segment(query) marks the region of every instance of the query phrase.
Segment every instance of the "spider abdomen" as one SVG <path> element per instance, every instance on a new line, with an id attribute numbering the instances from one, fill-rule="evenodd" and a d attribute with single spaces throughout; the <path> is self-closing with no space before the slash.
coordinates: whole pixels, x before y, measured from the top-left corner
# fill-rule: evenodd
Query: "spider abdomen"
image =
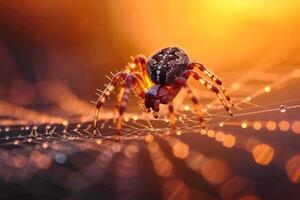
<path id="1" fill-rule="evenodd" d="M 181 49 L 177 47 L 168 47 L 163 49 L 162 49 L 150 57 L 147 62 L 147 69 L 148 73 L 151 78 L 151 79 L 155 84 L 164 85 L 172 85 L 175 81 L 176 78 L 182 76 L 183 72 L 186 70 L 189 63 L 189 59 L 186 53 Z"/>

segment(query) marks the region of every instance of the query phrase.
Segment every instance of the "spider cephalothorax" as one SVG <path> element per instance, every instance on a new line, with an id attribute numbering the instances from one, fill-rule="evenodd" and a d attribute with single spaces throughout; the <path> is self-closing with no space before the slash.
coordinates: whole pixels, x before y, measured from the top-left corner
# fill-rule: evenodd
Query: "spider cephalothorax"
<path id="1" fill-rule="evenodd" d="M 200 105 L 196 97 L 193 93 L 187 81 L 188 77 L 192 77 L 216 94 L 228 113 L 232 115 L 229 107 L 233 105 L 229 96 L 226 92 L 220 79 L 201 64 L 196 62 L 189 62 L 189 59 L 186 53 L 181 49 L 177 47 L 168 47 L 162 49 L 154 54 L 146 61 L 145 56 L 136 56 L 126 65 L 124 70 L 116 74 L 112 77 L 111 82 L 102 93 L 97 101 L 94 122 L 94 129 L 96 134 L 99 110 L 107 98 L 120 81 L 121 79 L 123 84 L 120 87 L 120 91 L 118 99 L 118 111 L 119 115 L 116 126 L 117 133 L 120 134 L 124 112 L 131 90 L 144 100 L 145 107 L 150 111 L 152 110 L 155 113 L 159 112 L 159 108 L 160 104 L 169 104 L 170 122 L 172 128 L 175 128 L 175 118 L 173 104 L 173 100 L 181 89 L 185 88 L 191 100 L 195 107 L 195 111 L 199 117 L 201 127 L 204 127 L 203 118 L 204 115 L 200 107 Z M 194 68 L 199 69 L 201 73 L 194 71 Z"/>

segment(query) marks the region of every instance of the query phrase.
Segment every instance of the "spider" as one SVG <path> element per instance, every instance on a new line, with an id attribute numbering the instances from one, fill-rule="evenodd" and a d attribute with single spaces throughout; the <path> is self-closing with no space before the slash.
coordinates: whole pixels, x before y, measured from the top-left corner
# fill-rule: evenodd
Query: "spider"
<path id="1" fill-rule="evenodd" d="M 176 47 L 168 47 L 160 50 L 147 59 L 142 55 L 131 57 L 132 61 L 128 63 L 123 71 L 119 72 L 112 77 L 110 82 L 99 97 L 96 103 L 96 107 L 93 124 L 94 134 L 98 131 L 97 126 L 97 122 L 100 108 L 104 103 L 107 98 L 112 92 L 119 82 L 121 82 L 120 90 L 117 101 L 118 118 L 116 121 L 116 131 L 117 135 L 121 134 L 122 123 L 124 114 L 131 90 L 136 93 L 139 97 L 143 99 L 145 108 L 150 112 L 152 110 L 156 119 L 160 108 L 160 104 L 168 104 L 169 116 L 169 122 L 172 129 L 175 129 L 175 117 L 173 104 L 173 100 L 182 88 L 185 88 L 189 97 L 194 105 L 195 112 L 199 117 L 200 126 L 205 128 L 204 121 L 204 115 L 202 111 L 198 100 L 187 82 L 188 77 L 192 77 L 216 94 L 228 113 L 232 116 L 230 108 L 234 106 L 221 81 L 217 76 L 201 64 L 197 62 L 189 62 L 188 56 L 183 49 Z M 200 69 L 200 73 L 194 71 L 194 68 Z"/>

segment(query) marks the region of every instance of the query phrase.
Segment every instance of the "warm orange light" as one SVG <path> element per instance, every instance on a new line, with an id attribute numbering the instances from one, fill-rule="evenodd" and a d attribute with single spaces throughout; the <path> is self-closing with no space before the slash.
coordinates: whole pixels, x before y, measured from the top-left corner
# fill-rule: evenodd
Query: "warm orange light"
<path id="1" fill-rule="evenodd" d="M 162 194 L 165 200 L 181 200 L 190 199 L 190 195 L 189 188 L 184 182 L 178 179 L 172 179 L 163 183 L 162 188 Z"/>
<path id="2" fill-rule="evenodd" d="M 177 142 L 176 144 L 172 146 L 172 148 L 174 156 L 175 156 L 182 159 L 188 156 L 189 152 L 189 147 L 188 145 L 181 142 Z"/>
<path id="3" fill-rule="evenodd" d="M 122 151 L 121 150 L 121 145 L 118 143 L 112 143 L 111 148 L 115 153 Z"/>
<path id="4" fill-rule="evenodd" d="M 221 142 L 224 140 L 225 136 L 226 135 L 222 132 L 220 131 L 216 133 L 215 137 L 216 141 Z"/>
<path id="5" fill-rule="evenodd" d="M 262 127 L 262 123 L 258 122 L 254 122 L 253 124 L 253 128 L 256 130 L 260 130 Z"/>
<path id="6" fill-rule="evenodd" d="M 215 131 L 213 130 L 209 130 L 207 133 L 208 137 L 213 138 L 215 135 Z"/>
<path id="7" fill-rule="evenodd" d="M 134 121 L 137 121 L 139 119 L 137 115 L 134 115 L 133 118 Z"/>
<path id="8" fill-rule="evenodd" d="M 185 105 L 184 108 L 185 111 L 189 111 L 190 110 L 190 106 L 189 105 Z"/>
<path id="9" fill-rule="evenodd" d="M 234 90 L 238 90 L 240 88 L 240 84 L 236 82 L 235 81 L 232 85 L 232 89 Z"/>
<path id="10" fill-rule="evenodd" d="M 176 133 L 176 135 L 180 136 L 182 132 L 179 130 L 177 130 Z"/>
<path id="11" fill-rule="evenodd" d="M 65 126 L 67 126 L 69 124 L 67 120 L 65 120 L 61 123 Z"/>
<path id="12" fill-rule="evenodd" d="M 272 90 L 271 89 L 269 86 L 266 86 L 264 89 L 265 92 L 268 93 Z"/>
<path id="13" fill-rule="evenodd" d="M 231 148 L 235 145 L 236 139 L 233 135 L 229 134 L 227 134 L 224 139 L 222 143 L 224 147 L 229 148 Z"/>
<path id="14" fill-rule="evenodd" d="M 154 139 L 153 135 L 152 134 L 148 134 L 145 138 L 145 140 L 147 143 L 151 143 Z"/>
<path id="15" fill-rule="evenodd" d="M 274 149 L 270 146 L 266 144 L 259 144 L 255 146 L 252 151 L 252 154 L 256 163 L 263 165 L 267 165 L 272 161 L 274 154 Z"/>
<path id="16" fill-rule="evenodd" d="M 275 130 L 277 126 L 275 122 L 273 121 L 268 121 L 266 124 L 266 128 L 271 131 L 274 131 Z"/>
<path id="17" fill-rule="evenodd" d="M 48 148 L 48 143 L 46 142 L 45 141 L 42 145 L 42 146 L 44 149 Z"/>
<path id="18" fill-rule="evenodd" d="M 245 143 L 245 148 L 248 152 L 252 152 L 253 148 L 259 144 L 260 143 L 257 139 L 253 138 L 249 138 Z"/>
<path id="19" fill-rule="evenodd" d="M 231 171 L 228 165 L 224 162 L 220 160 L 216 159 L 210 159 L 206 161 L 201 168 L 201 172 L 204 178 L 209 182 L 216 184 L 218 184 L 224 181 L 231 173 Z"/>
<path id="20" fill-rule="evenodd" d="M 15 156 L 14 156 L 11 158 L 14 166 L 18 168 L 22 168 L 26 166 L 27 161 L 25 157 L 26 156 L 21 155 L 17 155 Z"/>
<path id="21" fill-rule="evenodd" d="M 96 142 L 97 145 L 101 145 L 102 144 L 102 140 L 101 139 L 97 139 Z"/>
<path id="22" fill-rule="evenodd" d="M 185 160 L 187 165 L 188 166 L 195 171 L 197 171 L 198 172 L 202 165 L 205 162 L 205 158 L 206 159 L 204 155 L 196 152 L 191 152 L 186 158 Z"/>
<path id="23" fill-rule="evenodd" d="M 242 122 L 241 127 L 243 128 L 247 128 L 248 126 L 247 122 Z"/>
<path id="24" fill-rule="evenodd" d="M 173 168 L 173 166 L 171 162 L 167 159 L 165 159 L 164 157 L 159 160 L 156 160 L 154 163 L 154 167 L 157 174 L 162 177 L 167 177 L 171 175 Z"/>
<path id="25" fill-rule="evenodd" d="M 286 172 L 288 175 L 291 181 L 296 183 L 300 183 L 300 155 L 296 155 L 289 159 L 285 166 Z"/>
<path id="26" fill-rule="evenodd" d="M 157 143 L 155 142 L 150 142 L 147 147 L 150 153 L 151 158 L 153 162 L 153 164 L 156 174 L 162 177 L 169 177 L 172 173 L 173 169 L 173 165 L 172 164 L 164 154 Z"/>
<path id="27" fill-rule="evenodd" d="M 132 158 L 132 157 L 136 156 L 137 152 L 138 154 L 139 149 L 138 145 L 133 143 L 134 144 L 131 144 L 127 145 L 124 149 L 124 153 L 128 158 Z"/>
<path id="28" fill-rule="evenodd" d="M 243 177 L 233 175 L 224 182 L 221 186 L 220 192 L 222 199 L 239 199 L 236 197 L 238 197 L 242 194 L 249 194 L 253 193 L 253 188 L 254 188 L 251 182 L 247 179 Z"/>
<path id="29" fill-rule="evenodd" d="M 203 135 L 207 134 L 207 131 L 205 129 L 201 129 L 200 132 L 201 135 Z"/>
<path id="30" fill-rule="evenodd" d="M 287 121 L 281 121 L 279 124 L 279 128 L 280 130 L 285 132 L 289 130 L 290 128 L 290 123 Z"/>
<path id="31" fill-rule="evenodd" d="M 293 121 L 291 128 L 294 133 L 299 134 L 300 134 L 300 121 L 295 121 L 294 123 Z"/>

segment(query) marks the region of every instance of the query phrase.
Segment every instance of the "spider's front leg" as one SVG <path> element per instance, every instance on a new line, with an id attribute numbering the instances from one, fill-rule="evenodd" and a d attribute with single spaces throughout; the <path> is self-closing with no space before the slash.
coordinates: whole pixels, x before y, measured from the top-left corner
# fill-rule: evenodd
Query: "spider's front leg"
<path id="1" fill-rule="evenodd" d="M 231 116 L 232 114 L 230 110 L 229 111 L 229 106 L 234 107 L 234 105 L 229 95 L 225 89 L 222 82 L 220 78 L 219 78 L 212 72 L 208 69 L 202 64 L 197 62 L 193 62 L 189 64 L 188 67 L 189 70 L 193 70 L 195 66 L 197 68 L 207 76 L 209 77 L 214 84 L 211 84 L 200 76 L 199 74 L 199 76 L 202 81 L 200 81 L 202 84 L 209 88 L 214 85 L 219 87 L 221 91 L 220 93 L 219 89 L 216 93 L 218 97 L 223 104 L 226 109 Z M 223 97 L 224 95 L 225 99 Z M 223 99 L 225 100 L 222 100 Z"/>
<path id="2" fill-rule="evenodd" d="M 198 73 L 192 70 L 188 70 L 182 75 L 187 78 L 190 76 L 191 76 L 196 80 L 198 81 L 217 95 L 218 98 L 223 105 L 226 110 L 231 116 L 233 115 L 230 109 L 228 104 L 221 93 L 219 89 L 214 85 L 209 82 L 205 79 L 201 77 Z"/>

